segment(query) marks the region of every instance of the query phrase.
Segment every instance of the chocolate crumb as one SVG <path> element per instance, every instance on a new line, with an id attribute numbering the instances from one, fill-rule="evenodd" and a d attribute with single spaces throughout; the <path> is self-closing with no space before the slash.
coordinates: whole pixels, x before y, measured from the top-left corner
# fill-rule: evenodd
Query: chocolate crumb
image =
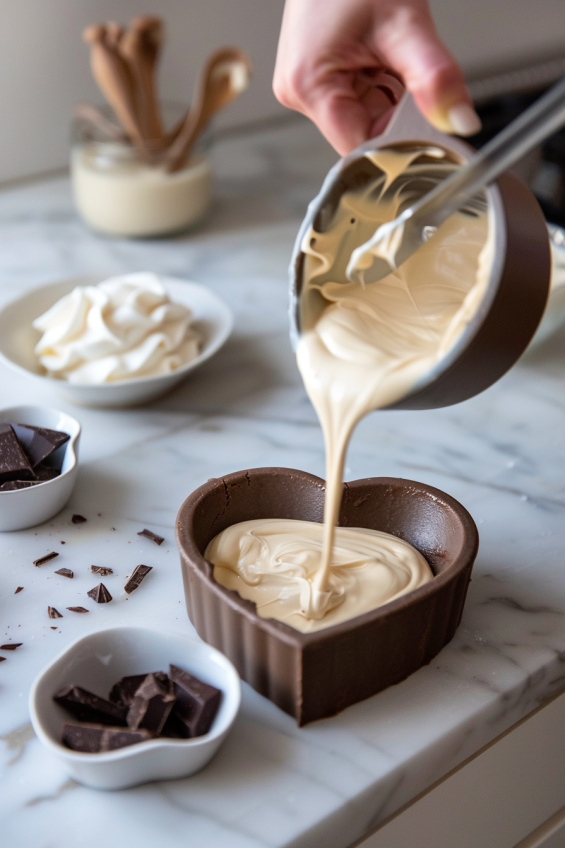
<path id="1" fill-rule="evenodd" d="M 158 535 L 147 529 L 143 529 L 143 530 L 137 533 L 137 535 L 142 536 L 154 542 L 160 546 L 163 542 L 165 538 Z"/>
<path id="2" fill-rule="evenodd" d="M 57 609 L 53 607 L 48 606 L 48 612 L 49 618 L 54 619 L 60 618 L 63 617 L 61 613 L 59 613 Z"/>
<path id="3" fill-rule="evenodd" d="M 60 555 L 58 552 L 51 552 L 43 556 L 32 562 L 37 568 L 49 562 Z"/>
<path id="4" fill-rule="evenodd" d="M 53 573 L 72 579 L 74 575 L 73 571 L 67 568 L 62 568 L 58 570 Z"/>
<path id="5" fill-rule="evenodd" d="M 141 583 L 147 575 L 152 569 L 152 567 L 144 565 L 137 565 L 124 587 L 126 593 L 131 594 L 134 590 L 138 588 Z"/>
<path id="6" fill-rule="evenodd" d="M 15 590 L 15 593 L 13 594 L 17 594 L 22 591 L 23 591 L 24 587 L 20 586 Z"/>
<path id="7" fill-rule="evenodd" d="M 14 651 L 15 650 L 23 644 L 24 643 L 8 643 L 0 646 L 0 650 Z"/>
<path id="8" fill-rule="evenodd" d="M 112 600 L 112 596 L 102 582 L 99 585 L 95 587 L 87 593 L 95 602 L 100 603 L 107 603 Z"/>
<path id="9" fill-rule="evenodd" d="M 102 576 L 107 576 L 114 573 L 112 568 L 107 567 L 103 567 L 91 565 L 91 573 L 95 574 L 99 574 Z"/>
<path id="10" fill-rule="evenodd" d="M 81 606 L 77 606 L 75 607 L 67 607 L 67 610 L 72 611 L 76 613 L 87 613 L 90 611 L 89 610 Z"/>
<path id="11" fill-rule="evenodd" d="M 8 658 L 4 657 L 0 657 L 0 662 L 4 661 Z"/>
<path id="12" fill-rule="evenodd" d="M 51 626 L 50 629 L 55 630 L 59 629 L 56 627 L 58 626 Z"/>
<path id="13" fill-rule="evenodd" d="M 73 514 L 71 520 L 73 524 L 79 524 L 84 523 L 88 520 L 83 516 L 78 514 Z"/>

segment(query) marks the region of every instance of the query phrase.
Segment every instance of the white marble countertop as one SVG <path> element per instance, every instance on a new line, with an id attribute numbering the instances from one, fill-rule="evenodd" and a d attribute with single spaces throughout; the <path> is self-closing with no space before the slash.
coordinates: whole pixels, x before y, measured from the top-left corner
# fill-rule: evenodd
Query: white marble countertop
<path id="1" fill-rule="evenodd" d="M 74 409 L 34 383 L 0 367 L 1 406 L 30 402 L 57 406 L 77 416 L 83 425 L 80 478 L 70 506 L 50 523 L 28 531 L 0 534 L 0 636 L 24 644 L 0 665 L 1 842 L 8 848 L 94 847 L 100 845 L 237 848 L 272 846 L 346 848 L 433 782 L 565 686 L 565 425 L 565 334 L 527 355 L 509 375 L 480 397 L 456 407 L 430 412 L 385 412 L 368 417 L 359 427 L 350 449 L 346 479 L 382 475 L 409 477 L 443 488 L 467 506 L 478 525 L 482 540 L 463 620 L 454 639 L 431 664 L 401 684 L 332 718 L 299 730 L 291 719 L 245 685 L 242 710 L 233 733 L 210 766 L 192 778 L 113 793 L 96 792 L 75 784 L 36 740 L 28 722 L 27 700 L 30 683 L 42 666 L 74 637 L 114 623 L 145 623 L 186 633 L 192 632 L 185 610 L 172 524 L 182 499 L 208 478 L 247 467 L 281 464 L 323 474 L 323 448 L 320 430 L 297 373 L 287 334 L 287 264 L 298 223 L 334 157 L 312 128 L 296 122 L 245 138 L 226 140 L 218 146 L 218 197 L 215 211 L 198 231 L 176 239 L 157 241 L 108 240 L 87 231 L 75 215 L 66 178 L 28 185 L 0 193 L 0 303 L 38 283 L 85 272 L 113 274 L 148 269 L 201 282 L 225 298 L 236 314 L 236 331 L 226 347 L 174 393 L 147 408 L 121 411 Z M 54 631 L 46 607 L 80 604 L 95 581 L 88 568 L 92 563 L 114 567 L 116 575 L 106 580 L 115 601 L 79 617 L 67 612 Z M 155 567 L 143 586 L 129 599 L 123 594 L 123 578 L 139 561 Z M 61 552 L 56 567 L 72 567 L 73 581 L 54 575 L 55 565 L 36 569 L 31 561 L 52 549 Z M 160 548 L 135 534 L 146 526 L 167 538 Z M 87 516 L 87 524 L 72 526 L 73 511 Z"/>

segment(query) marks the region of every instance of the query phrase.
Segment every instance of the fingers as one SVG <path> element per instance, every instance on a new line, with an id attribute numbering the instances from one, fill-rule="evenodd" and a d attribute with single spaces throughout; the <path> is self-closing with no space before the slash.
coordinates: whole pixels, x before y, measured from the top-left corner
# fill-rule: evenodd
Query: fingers
<path id="1" fill-rule="evenodd" d="M 332 86 L 318 92 L 315 101 L 311 102 L 308 114 L 338 153 L 343 156 L 370 138 L 378 134 L 385 126 L 391 114 L 392 102 L 384 92 L 372 86 L 365 85 L 356 78 L 352 81 L 346 81 L 340 86 Z"/>
<path id="2" fill-rule="evenodd" d="M 411 91 L 419 108 L 432 124 L 442 131 L 462 135 L 473 135 L 481 128 L 480 120 L 474 109 L 466 88 L 462 71 L 438 36 L 430 14 L 425 4 L 396 4 L 394 12 L 376 26 L 373 35 L 374 48 L 385 64 L 389 66 L 402 76 L 407 88 Z"/>

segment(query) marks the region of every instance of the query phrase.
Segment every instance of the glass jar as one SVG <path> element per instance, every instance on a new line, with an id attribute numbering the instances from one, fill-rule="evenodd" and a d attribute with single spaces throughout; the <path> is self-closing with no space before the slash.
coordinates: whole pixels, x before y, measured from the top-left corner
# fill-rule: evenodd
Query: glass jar
<path id="1" fill-rule="evenodd" d="M 209 208 L 212 197 L 212 168 L 209 156 L 210 140 L 209 133 L 200 139 L 185 166 L 172 174 L 166 171 L 166 152 L 157 145 L 149 145 L 149 157 L 145 156 L 130 143 L 115 120 L 110 108 L 78 107 L 73 124 L 71 162 L 71 178 L 75 204 L 84 221 L 95 230 L 110 235 L 132 237 L 153 237 L 176 233 L 184 230 L 201 220 Z M 165 127 L 175 127 L 186 112 L 182 107 L 169 105 L 164 108 Z"/>

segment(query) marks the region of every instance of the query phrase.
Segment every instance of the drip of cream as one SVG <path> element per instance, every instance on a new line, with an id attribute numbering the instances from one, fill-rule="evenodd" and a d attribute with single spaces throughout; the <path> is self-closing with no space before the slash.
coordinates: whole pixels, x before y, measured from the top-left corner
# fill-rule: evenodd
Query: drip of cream
<path id="1" fill-rule="evenodd" d="M 34 351 L 49 375 L 72 383 L 94 385 L 121 380 L 169 373 L 198 356 L 201 340 L 191 327 L 192 313 L 185 305 L 171 302 L 160 279 L 152 273 L 137 273 L 109 279 L 96 286 L 77 287 L 32 323 L 43 334 Z"/>
<path id="2" fill-rule="evenodd" d="M 211 543 L 206 554 L 215 567 L 215 580 L 261 605 L 260 615 L 281 619 L 301 630 L 318 629 L 361 614 L 398 596 L 394 589 L 373 592 L 374 569 L 367 563 L 343 569 L 344 562 L 359 562 L 358 538 L 368 545 L 377 545 L 371 531 L 337 528 L 343 487 L 342 483 L 347 446 L 357 422 L 370 411 L 392 405 L 412 390 L 419 380 L 450 351 L 477 310 L 487 287 L 494 249 L 494 228 L 485 210 L 474 216 L 461 212 L 450 217 L 417 253 L 381 281 L 365 285 L 347 280 L 346 268 L 355 249 L 370 239 L 380 225 L 394 219 L 409 204 L 454 170 L 454 166 L 439 148 L 386 149 L 365 155 L 375 166 L 375 177 L 361 188 L 345 192 L 322 232 L 311 228 L 303 240 L 304 265 L 301 301 L 301 334 L 297 348 L 297 364 L 322 426 L 326 453 L 326 489 L 324 525 L 312 525 L 312 533 L 323 534 L 321 548 L 313 556 L 310 539 L 306 545 L 302 522 L 284 522 L 285 539 L 277 548 L 261 530 L 272 522 L 260 522 L 253 532 L 264 543 L 252 569 L 250 563 L 258 550 L 245 534 L 225 549 L 220 566 L 215 558 L 223 534 Z M 412 586 L 418 569 L 412 559 L 413 575 L 406 585 Z M 292 551 L 292 567 L 281 551 Z M 383 548 L 373 547 L 375 559 L 382 554 Z M 390 561 L 387 567 L 393 571 L 398 567 Z M 301 548 L 309 552 L 300 559 Z"/>
<path id="3" fill-rule="evenodd" d="M 372 610 L 430 581 L 433 575 L 424 557 L 408 543 L 392 535 L 363 528 L 337 528 L 328 585 L 328 606 L 322 619 L 306 614 L 313 604 L 313 577 L 319 569 L 322 552 L 323 526 L 314 522 L 279 519 L 256 519 L 230 526 L 211 541 L 205 552 L 205 557 L 214 564 L 214 578 L 220 584 L 255 602 L 259 617 L 277 619 L 303 632 L 312 632 L 329 627 Z"/>
<path id="4" fill-rule="evenodd" d="M 424 374 L 434 367 L 457 341 L 474 314 L 487 286 L 494 245 L 493 230 L 485 211 L 475 217 L 456 212 L 439 229 L 436 235 L 407 261 L 381 281 L 364 286 L 347 281 L 346 268 L 353 250 L 368 239 L 380 225 L 394 219 L 410 202 L 454 169 L 439 148 L 412 151 L 388 150 L 367 155 L 384 176 L 360 190 L 344 194 L 330 224 L 324 232 L 309 231 L 301 246 L 306 256 L 302 305 L 302 333 L 297 348 L 297 362 L 310 398 L 320 419 L 325 441 L 327 486 L 324 519 L 324 548 L 321 565 L 313 579 L 311 616 L 323 616 L 332 601 L 328 596 L 332 552 L 341 501 L 343 472 L 347 446 L 357 422 L 371 410 L 387 407 L 404 397 Z M 439 161 L 430 165 L 430 156 Z"/>

